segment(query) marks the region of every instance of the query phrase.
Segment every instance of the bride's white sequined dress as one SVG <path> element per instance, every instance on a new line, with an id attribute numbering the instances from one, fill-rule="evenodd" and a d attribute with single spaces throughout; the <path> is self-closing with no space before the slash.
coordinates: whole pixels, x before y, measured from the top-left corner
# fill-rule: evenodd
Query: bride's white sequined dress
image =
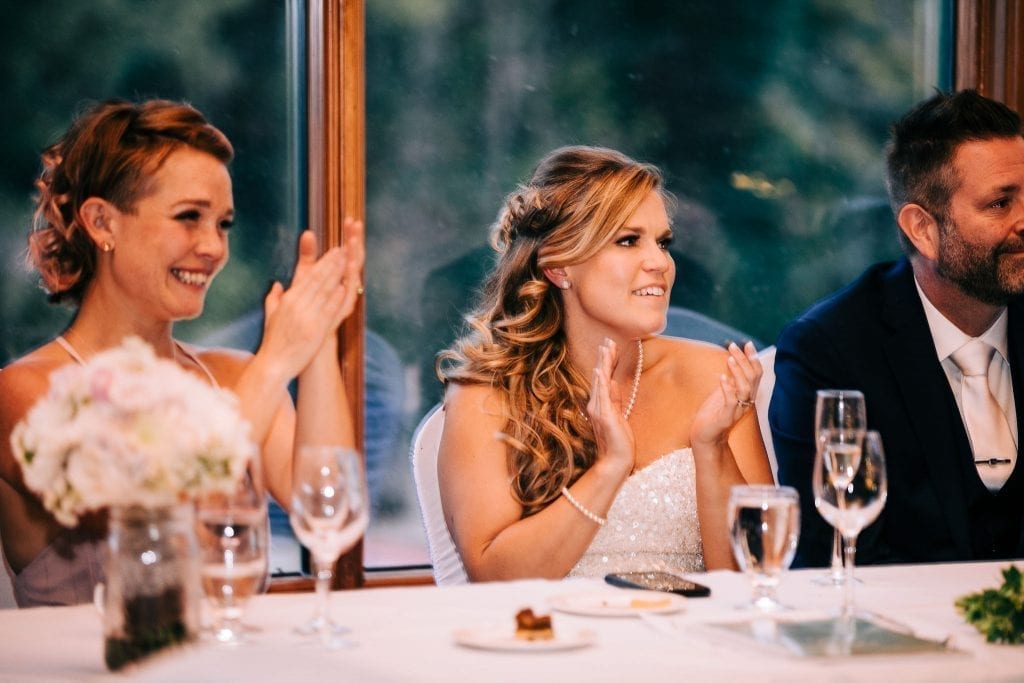
<path id="1" fill-rule="evenodd" d="M 620 490 L 607 516 L 607 524 L 599 530 L 588 549 L 568 576 L 573 577 L 601 577 L 612 572 L 658 570 L 681 573 L 705 570 L 696 507 L 695 468 L 691 449 L 685 448 L 664 455 L 628 478 Z"/>

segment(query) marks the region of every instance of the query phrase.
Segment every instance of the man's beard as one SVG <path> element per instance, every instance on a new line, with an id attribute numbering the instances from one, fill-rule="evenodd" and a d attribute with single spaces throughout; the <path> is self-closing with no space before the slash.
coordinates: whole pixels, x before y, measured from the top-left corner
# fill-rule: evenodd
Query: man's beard
<path id="1" fill-rule="evenodd" d="M 992 305 L 1004 305 L 1011 299 L 1024 293 L 1024 262 L 1011 271 L 1008 264 L 1000 271 L 1000 255 L 1007 252 L 1020 251 L 1023 245 L 1012 246 L 1004 243 L 988 248 L 970 244 L 963 239 L 957 225 L 951 222 L 944 222 L 940 227 L 940 240 L 937 267 L 938 273 L 961 288 L 965 293 L 985 303 Z"/>

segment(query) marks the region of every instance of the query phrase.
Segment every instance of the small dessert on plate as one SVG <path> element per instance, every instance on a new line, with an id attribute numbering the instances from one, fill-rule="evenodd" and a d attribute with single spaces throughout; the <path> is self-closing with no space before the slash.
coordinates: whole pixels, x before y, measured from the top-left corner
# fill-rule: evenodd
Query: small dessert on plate
<path id="1" fill-rule="evenodd" d="M 515 637 L 518 639 L 531 641 L 546 640 L 553 640 L 554 634 L 550 615 L 535 615 L 532 609 L 526 608 L 519 611 L 516 615 L 516 628 Z"/>

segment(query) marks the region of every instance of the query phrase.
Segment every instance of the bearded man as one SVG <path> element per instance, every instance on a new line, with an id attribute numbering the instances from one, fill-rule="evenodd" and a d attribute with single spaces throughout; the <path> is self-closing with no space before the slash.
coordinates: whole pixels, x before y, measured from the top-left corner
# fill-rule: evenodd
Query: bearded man
<path id="1" fill-rule="evenodd" d="M 1024 144 L 1020 116 L 1002 104 L 967 90 L 954 93 L 939 93 L 915 107 L 893 126 L 887 150 L 887 186 L 905 258 L 872 266 L 855 282 L 812 307 L 784 330 L 777 341 L 776 380 L 769 413 L 780 483 L 796 486 L 801 498 L 802 528 L 795 566 L 824 566 L 830 557 L 832 530 L 815 510 L 811 476 L 815 456 L 814 419 L 816 390 L 828 388 L 861 390 L 865 397 L 868 427 L 880 431 L 887 461 L 889 496 L 880 518 L 860 535 L 857 545 L 857 564 L 1011 559 L 1024 557 L 1024 469 L 1019 452 L 1019 426 L 1024 424 Z"/>

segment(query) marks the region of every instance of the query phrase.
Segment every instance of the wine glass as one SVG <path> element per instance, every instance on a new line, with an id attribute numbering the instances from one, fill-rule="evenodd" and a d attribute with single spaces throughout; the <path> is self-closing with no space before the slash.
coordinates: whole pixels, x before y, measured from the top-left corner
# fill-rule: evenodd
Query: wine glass
<path id="1" fill-rule="evenodd" d="M 867 426 L 864 395 L 859 391 L 850 390 L 824 389 L 817 391 L 815 417 L 816 459 L 821 460 L 823 448 L 844 460 L 844 466 L 856 468 L 855 458 L 859 458 L 859 447 Z M 842 585 L 845 580 L 842 539 L 840 532 L 837 528 L 834 532 L 830 567 L 826 575 L 814 580 L 819 584 Z"/>
<path id="2" fill-rule="evenodd" d="M 197 537 L 201 559 L 201 579 L 204 592 L 214 614 L 212 633 L 217 641 L 227 644 L 238 644 L 246 640 L 246 633 L 252 630 L 241 622 L 245 606 L 251 596 L 265 588 L 268 572 L 269 524 L 267 498 L 258 457 L 254 457 L 247 467 L 245 473 L 232 491 L 207 493 L 196 499 Z"/>
<path id="3" fill-rule="evenodd" d="M 368 525 L 369 503 L 362 457 L 352 448 L 332 446 L 303 446 L 298 449 L 293 464 L 292 504 L 290 514 L 290 522 L 299 540 L 309 549 L 314 565 L 316 581 L 317 611 L 311 620 L 296 630 L 303 635 L 318 635 L 324 645 L 332 649 L 351 645 L 339 635 L 345 631 L 331 620 L 329 612 L 329 597 L 334 565 L 341 554 L 352 548 L 362 536 Z"/>
<path id="4" fill-rule="evenodd" d="M 816 507 L 821 515 L 841 534 L 844 544 L 846 577 L 842 613 L 843 617 L 852 617 L 854 613 L 853 585 L 854 581 L 854 564 L 857 538 L 861 530 L 876 519 L 885 505 L 887 494 L 887 479 L 884 451 L 880 435 L 874 431 L 867 431 L 855 458 L 845 458 L 841 450 L 839 457 L 826 450 L 822 450 L 822 456 L 816 460 L 812 476 Z"/>
<path id="5" fill-rule="evenodd" d="M 797 491 L 791 487 L 757 486 L 732 486 L 728 507 L 728 521 L 733 552 L 739 566 L 751 579 L 754 590 L 752 601 L 739 607 L 767 612 L 781 611 L 787 608 L 778 601 L 775 593 L 783 572 L 789 567 L 796 550 L 800 524 L 800 515 Z"/>

